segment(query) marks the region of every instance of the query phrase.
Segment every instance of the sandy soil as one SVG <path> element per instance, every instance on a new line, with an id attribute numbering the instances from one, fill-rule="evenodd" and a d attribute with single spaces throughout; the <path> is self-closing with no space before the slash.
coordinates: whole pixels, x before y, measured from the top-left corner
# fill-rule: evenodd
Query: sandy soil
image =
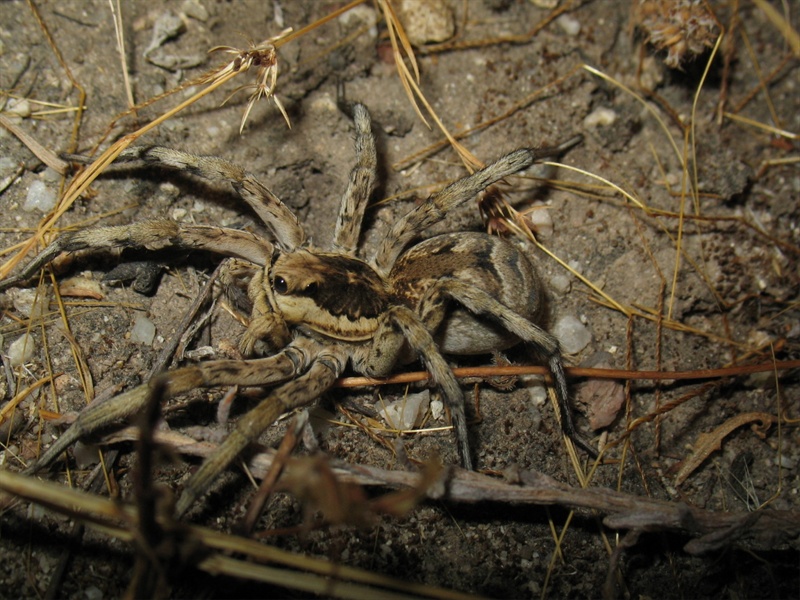
<path id="1" fill-rule="evenodd" d="M 634 370 L 691 371 L 798 359 L 799 185 L 796 138 L 800 127 L 797 57 L 774 23 L 753 3 L 712 4 L 718 21 L 730 31 L 703 81 L 715 31 L 700 39 L 700 55 L 673 69 L 646 38 L 675 33 L 674 23 L 656 21 L 670 3 L 649 3 L 638 13 L 619 1 L 574 2 L 554 21 L 546 1 L 487 0 L 448 3 L 457 36 L 439 46 L 424 38 L 426 24 L 407 16 L 408 33 L 419 36 L 420 88 L 450 132 L 469 131 L 461 142 L 484 163 L 521 146 L 555 145 L 579 133 L 585 138 L 560 161 L 609 181 L 628 193 L 627 198 L 600 180 L 563 168 L 513 180 L 507 198 L 521 211 L 540 204 L 538 239 L 551 255 L 527 242 L 548 291 L 546 326 L 555 332 L 567 316 L 580 323 L 567 364 Z M 698 381 L 634 379 L 629 386 L 576 377 L 570 382 L 580 430 L 614 444 L 589 485 L 714 511 L 789 511 L 788 527 L 738 541 L 736 533 L 706 553 L 687 552 L 691 534 L 644 523 L 620 553 L 618 532 L 594 513 L 497 501 L 471 504 L 440 499 L 424 502 L 404 518 L 377 516 L 365 526 L 325 525 L 291 493 L 276 495 L 255 530 L 288 530 L 265 538 L 271 545 L 410 581 L 478 595 L 504 597 L 596 597 L 612 579 L 619 597 L 796 597 L 800 581 L 797 526 L 799 449 L 797 370 L 773 372 Z M 282 46 L 277 93 L 293 124 L 289 130 L 274 103 L 258 102 L 240 135 L 246 92 L 220 105 L 244 76 L 172 118 L 139 140 L 222 157 L 247 167 L 294 210 L 316 246 L 327 245 L 353 157 L 351 122 L 336 106 L 337 86 L 371 109 L 380 157 L 382 185 L 368 214 L 362 253 L 368 257 L 400 214 L 466 170 L 450 146 L 415 156 L 445 138 L 419 121 L 398 79 L 385 26 L 372 4 L 363 6 Z M 94 281 L 102 299 L 66 297 L 67 334 L 47 279 L 48 310 L 31 313 L 32 285 L 0 294 L 3 365 L 0 392 L 7 401 L 50 373 L 54 382 L 26 396 L 2 428 L 3 469 L 18 471 L 61 431 L 39 412 L 75 413 L 88 401 L 76 367 L 75 348 L 82 350 L 95 392 L 141 384 L 218 260 L 202 254 L 158 254 L 164 272 L 153 295 L 138 294 L 129 283 L 100 282 L 117 263 L 143 259 L 142 253 L 97 253 L 59 262 L 57 277 Z M 3 115 L 49 151 L 86 153 L 136 129 L 191 95 L 184 90 L 111 124 L 128 105 L 109 3 L 83 0 L 70 3 L 35 3 L 52 45 L 27 2 L 4 2 L 0 8 L 0 90 L 8 94 Z M 228 58 L 206 52 L 214 46 L 239 46 L 312 23 L 344 3 L 178 0 L 125 5 L 122 13 L 132 93 L 137 103 L 159 96 Z M 79 531 L 72 519 L 5 496 L 0 521 L 0 597 L 108 598 L 122 595 L 133 576 L 131 544 L 90 529 Z M 227 187 L 143 167 L 112 167 L 57 222 L 58 229 L 125 223 L 158 217 L 263 231 L 263 227 Z M 514 483 L 516 474 L 537 471 L 574 486 L 578 484 L 541 383 L 526 379 L 507 392 L 483 383 L 465 385 L 476 422 L 470 426 L 478 470 Z M 374 408 L 407 392 L 402 385 L 329 393 L 319 410 L 333 422 L 313 428 L 322 452 L 336 460 L 403 470 L 434 455 L 453 465 L 458 458 L 450 431 L 402 436 L 405 461 L 394 456 L 395 438 L 387 431 L 351 427 L 352 404 Z M 16 137 L 0 127 L 1 244 L 4 249 L 28 238 L 44 215 L 24 208 L 33 184 L 59 194 L 65 183 Z M 252 488 L 238 467 L 187 518 L 225 533 L 235 526 L 252 499 Z M 172 596 L 224 597 L 303 595 L 257 582 L 175 568 Z M 225 391 L 211 390 L 182 397 L 168 417 L 171 429 L 213 442 L 231 425 L 216 424 L 216 403 Z M 219 304 L 189 348 L 210 347 L 214 357 L 225 357 L 243 329 Z M 178 490 L 198 460 L 174 456 L 157 467 L 154 476 L 166 489 Z M 131 445 L 122 443 L 112 478 L 114 495 L 133 498 Z M 715 432 L 720 445 L 680 482 L 675 479 L 701 435 Z M 464 231 L 484 227 L 472 203 L 447 218 L 441 229 Z M 84 447 L 70 464 L 73 484 L 84 485 L 90 469 Z M 29 326 L 33 350 L 13 367 L 11 346 Z M 79 105 L 78 84 L 86 93 L 86 109 L 76 131 L 72 112 L 42 112 Z M 137 342 L 133 325 L 143 316 L 156 327 L 153 341 Z M 279 443 L 287 427 L 277 424 L 261 440 L 265 447 Z M 180 25 L 163 41 L 153 41 L 171 14 Z M 232 420 L 242 418 L 257 396 L 235 402 Z M 659 410 L 669 408 L 625 437 L 630 424 Z M 514 364 L 533 364 L 521 350 L 508 356 Z M 49 478 L 67 483 L 64 463 Z M 569 524 L 557 555 L 554 535 Z M 456 364 L 491 365 L 491 356 Z M 589 419 L 608 419 L 591 434 Z M 599 290 L 625 310 L 610 308 Z"/>

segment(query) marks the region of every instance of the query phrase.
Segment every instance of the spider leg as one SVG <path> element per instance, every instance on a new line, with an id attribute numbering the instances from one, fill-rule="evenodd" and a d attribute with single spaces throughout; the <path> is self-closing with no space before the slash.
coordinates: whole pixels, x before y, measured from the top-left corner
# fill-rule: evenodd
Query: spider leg
<path id="1" fill-rule="evenodd" d="M 377 159 L 374 138 L 372 134 L 370 116 L 366 107 L 361 104 L 354 104 L 352 108 L 356 135 L 355 140 L 356 163 L 350 173 L 349 182 L 342 199 L 333 237 L 333 249 L 348 254 L 354 254 L 357 247 L 362 221 L 369 198 L 376 187 Z"/>
<path id="2" fill-rule="evenodd" d="M 452 371 L 440 352 L 433 338 L 419 317 L 409 308 L 402 306 L 393 306 L 382 316 L 372 342 L 352 357 L 353 365 L 356 370 L 369 377 L 382 377 L 388 375 L 402 353 L 406 342 L 422 361 L 429 372 L 434 383 L 442 392 L 444 400 L 450 411 L 457 439 L 463 468 L 472 471 L 473 465 L 470 451 L 463 393 Z"/>
<path id="3" fill-rule="evenodd" d="M 301 245 L 306 237 L 297 218 L 284 203 L 250 173 L 234 163 L 213 156 L 200 156 L 160 146 L 129 147 L 119 155 L 118 161 L 129 161 L 140 160 L 148 164 L 189 172 L 212 181 L 225 181 L 230 183 L 237 192 L 271 230 L 279 246 L 284 249 L 291 250 Z M 69 155 L 68 159 L 84 162 L 83 157 Z"/>
<path id="4" fill-rule="evenodd" d="M 304 371 L 311 360 L 313 343 L 308 340 L 298 340 L 274 356 L 247 361 L 229 360 L 211 361 L 174 370 L 159 376 L 160 382 L 165 385 L 165 397 L 173 396 L 200 387 L 212 387 L 228 385 L 253 386 L 269 385 L 285 381 Z M 106 401 L 90 404 L 80 413 L 77 419 L 25 473 L 34 473 L 50 465 L 71 445 L 80 439 L 110 425 L 125 419 L 139 412 L 146 404 L 151 388 L 150 384 L 143 384 Z"/>
<path id="5" fill-rule="evenodd" d="M 407 244 L 427 228 L 442 219 L 447 212 L 473 197 L 491 185 L 530 166 L 538 161 L 556 156 L 563 153 L 582 141 L 582 136 L 578 135 L 555 147 L 522 148 L 507 154 L 488 166 L 458 180 L 431 196 L 424 202 L 409 212 L 397 222 L 383 240 L 375 260 L 375 265 L 381 273 L 388 273 Z"/>
<path id="6" fill-rule="evenodd" d="M 197 498 L 207 490 L 218 476 L 235 458 L 282 414 L 296 408 L 310 404 L 331 387 L 344 370 L 349 355 L 342 347 L 335 346 L 320 350 L 319 354 L 313 357 L 307 371 L 299 377 L 285 383 L 271 392 L 260 404 L 238 420 L 235 428 L 212 456 L 207 459 L 188 481 L 176 505 L 176 513 L 179 517 L 187 511 Z"/>
<path id="7" fill-rule="evenodd" d="M 447 299 L 455 300 L 472 313 L 494 319 L 510 332 L 534 348 L 536 352 L 544 356 L 551 374 L 559 408 L 562 431 L 593 458 L 598 454 L 578 433 L 573 421 L 566 378 L 558 340 L 544 329 L 513 311 L 480 288 L 457 279 L 448 279 L 442 278 L 430 288 L 420 302 L 419 310 L 422 320 L 429 331 L 435 331 L 445 318 Z"/>
<path id="8" fill-rule="evenodd" d="M 541 158 L 552 155 L 552 149 L 531 149 L 523 148 L 506 155 L 483 169 L 456 181 L 430 197 L 399 220 L 393 227 L 380 246 L 375 263 L 380 272 L 388 273 L 402 251 L 409 242 L 427 228 L 442 219 L 447 212 L 474 197 L 485 188 L 508 176 L 516 173 L 528 167 Z"/>
<path id="9" fill-rule="evenodd" d="M 122 248 L 139 247 L 151 250 L 157 250 L 170 247 L 206 250 L 225 255 L 238 257 L 262 266 L 269 263 L 273 250 L 272 244 L 256 235 L 245 231 L 212 226 L 182 225 L 166 220 L 155 220 L 133 223 L 129 225 L 93 228 L 79 231 L 59 237 L 49 245 L 14 277 L 3 280 L 0 284 L 0 291 L 28 279 L 60 253 L 97 248 Z"/>

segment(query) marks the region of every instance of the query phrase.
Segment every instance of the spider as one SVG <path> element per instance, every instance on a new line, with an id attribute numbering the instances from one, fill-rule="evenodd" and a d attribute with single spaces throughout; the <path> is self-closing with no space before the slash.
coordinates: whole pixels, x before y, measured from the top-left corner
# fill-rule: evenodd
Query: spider
<path id="1" fill-rule="evenodd" d="M 27 472 L 44 469 L 77 440 L 139 412 L 156 386 L 170 397 L 196 388 L 234 385 L 273 387 L 265 399 L 239 420 L 227 438 L 188 480 L 175 508 L 181 516 L 237 456 L 283 413 L 312 403 L 334 384 L 349 364 L 354 371 L 370 377 L 386 377 L 396 365 L 420 358 L 450 411 L 463 468 L 472 469 L 463 392 L 443 355 L 485 354 L 524 342 L 547 362 L 558 400 L 563 431 L 591 453 L 589 447 L 576 435 L 568 403 L 568 392 L 558 341 L 536 323 L 542 304 L 543 286 L 527 255 L 507 240 L 477 232 L 445 233 L 411 245 L 433 224 L 443 219 L 448 212 L 497 182 L 554 153 L 551 149 L 519 149 L 446 187 L 404 215 L 393 226 L 370 261 L 356 256 L 364 212 L 376 184 L 377 159 L 370 115 L 365 106 L 356 103 L 350 107 L 354 123 L 356 160 L 341 202 L 330 250 L 313 248 L 297 218 L 269 189 L 240 167 L 220 158 L 195 155 L 159 146 L 128 148 L 120 159 L 186 171 L 210 180 L 228 181 L 271 231 L 273 242 L 246 231 L 157 220 L 80 231 L 56 239 L 16 277 L 0 283 L 0 291 L 26 279 L 59 253 L 88 249 L 120 247 L 202 249 L 251 263 L 253 273 L 246 290 L 253 309 L 240 345 L 244 356 L 252 356 L 259 345 L 267 348 L 269 355 L 241 360 L 213 360 L 168 371 L 103 403 L 90 404 Z"/>

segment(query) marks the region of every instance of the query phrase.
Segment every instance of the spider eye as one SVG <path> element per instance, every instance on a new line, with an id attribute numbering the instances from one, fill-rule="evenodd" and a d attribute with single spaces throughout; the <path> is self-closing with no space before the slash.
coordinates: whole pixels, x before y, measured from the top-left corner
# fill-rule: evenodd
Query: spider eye
<path id="1" fill-rule="evenodd" d="M 312 283 L 307 284 L 304 290 L 304 292 L 308 295 L 313 295 L 317 292 L 318 286 L 319 285 L 315 282 L 310 282 Z"/>
<path id="2" fill-rule="evenodd" d="M 285 279 L 280 276 L 276 276 L 273 282 L 273 287 L 275 291 L 280 294 L 285 294 L 288 290 L 288 285 Z"/>

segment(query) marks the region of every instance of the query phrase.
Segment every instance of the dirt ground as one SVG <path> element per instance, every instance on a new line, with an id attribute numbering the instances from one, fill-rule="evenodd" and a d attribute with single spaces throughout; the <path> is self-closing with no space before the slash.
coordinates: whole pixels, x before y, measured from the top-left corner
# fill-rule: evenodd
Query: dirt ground
<path id="1" fill-rule="evenodd" d="M 580 133 L 584 139 L 559 159 L 566 167 L 536 170 L 509 180 L 508 200 L 522 212 L 535 205 L 539 246 L 524 241 L 547 287 L 546 328 L 563 335 L 567 365 L 647 371 L 697 371 L 800 359 L 800 205 L 797 5 L 770 4 L 794 29 L 785 34 L 757 3 L 708 3 L 727 33 L 705 73 L 719 30 L 702 7 L 689 3 L 595 1 L 455 0 L 444 3 L 454 29 L 415 13 L 401 15 L 417 47 L 421 91 L 447 128 L 483 163 L 523 146 L 556 145 Z M 319 512 L 290 493 L 276 494 L 255 527 L 256 537 L 276 547 L 416 583 L 468 594 L 501 597 L 651 597 L 797 597 L 800 590 L 798 383 L 796 367 L 691 380 L 571 378 L 578 428 L 593 440 L 611 443 L 588 485 L 720 514 L 781 511 L 787 525 L 747 535 L 745 525 L 733 527 L 703 551 L 692 551 L 693 527 L 666 527 L 657 519 L 614 529 L 605 512 L 491 499 L 476 503 L 428 499 L 404 517 L 375 515 L 360 526 L 323 523 Z M 367 214 L 362 256 L 370 257 L 392 224 L 415 203 L 467 172 L 454 150 L 417 117 L 397 74 L 385 23 L 376 5 L 366 3 L 280 47 L 277 93 L 292 123 L 289 130 L 274 102 L 256 102 L 240 135 L 247 91 L 221 102 L 238 86 L 254 82 L 245 74 L 163 123 L 137 141 L 223 157 L 250 170 L 295 212 L 315 246 L 327 247 L 354 155 L 352 122 L 337 106 L 337 90 L 369 107 L 377 140 L 382 183 Z M 65 317 L 60 316 L 49 276 L 40 289 L 50 304 L 32 300 L 36 281 L 0 294 L 4 401 L 23 401 L 2 413 L 2 469 L 18 472 L 63 430 L 41 414 L 78 412 L 88 399 L 75 359 L 83 355 L 95 394 L 142 384 L 219 259 L 202 253 L 162 252 L 154 258 L 164 270 L 154 294 L 138 294 L 130 284 L 101 281 L 117 265 L 154 256 L 129 251 L 92 253 L 58 261 L 57 280 L 77 277 L 77 293 L 62 289 Z M 82 0 L 68 3 L 7 1 L 0 5 L 0 86 L 6 119 L 51 152 L 90 153 L 159 116 L 197 90 L 188 88 L 113 122 L 129 106 L 109 2 Z M 217 45 L 239 47 L 313 23 L 346 3 L 323 1 L 171 0 L 125 3 L 121 13 L 132 97 L 141 104 L 232 58 L 206 52 Z M 133 577 L 134 545 L 54 512 L 5 495 L 0 518 L 0 596 L 96 599 L 122 596 Z M 528 377 L 506 391 L 482 382 L 465 384 L 476 469 L 514 485 L 536 472 L 579 487 L 541 381 Z M 123 224 L 157 217 L 264 232 L 264 227 L 227 186 L 136 165 L 110 168 L 57 222 L 56 229 Z M 410 392 L 404 384 L 326 394 L 311 424 L 319 451 L 338 462 L 406 471 L 436 455 L 447 465 L 459 462 L 451 430 L 396 436 L 352 407 L 375 409 Z M 59 195 L 66 181 L 5 128 L 0 128 L 1 242 L 4 263 L 46 216 L 30 203 L 32 186 Z M 302 596 L 309 592 L 175 565 L 170 592 L 175 597 Z M 252 485 L 236 466 L 185 519 L 225 533 L 234 529 L 252 500 Z M 172 400 L 166 414 L 171 430 L 215 442 L 231 424 L 217 424 L 217 404 L 225 390 L 208 390 Z M 218 302 L 178 363 L 228 357 L 244 329 Z M 134 498 L 132 445 L 123 443 L 108 479 L 113 496 Z M 177 492 L 200 460 L 175 454 L 153 471 L 158 484 Z M 483 229 L 478 207 L 470 202 L 433 231 Z M 68 476 L 75 487 L 86 486 L 95 452 L 76 447 Z M 246 394 L 234 404 L 231 423 L 242 417 L 260 396 Z M 279 444 L 287 427 L 279 423 L 261 437 L 265 448 Z M 85 110 L 75 130 L 78 85 L 85 93 Z M 507 355 L 512 364 L 536 364 L 520 349 Z M 452 360 L 459 366 L 492 364 L 492 357 Z M 67 485 L 66 462 L 47 475 Z M 29 330 L 27 352 L 11 346 Z M 372 486 L 364 492 L 374 498 L 391 490 Z M 678 41 L 688 28 L 699 46 Z M 298 456 L 314 454 L 313 444 L 299 445 Z M 110 495 L 102 475 L 95 494 Z M 53 382 L 22 392 L 51 374 Z"/>

